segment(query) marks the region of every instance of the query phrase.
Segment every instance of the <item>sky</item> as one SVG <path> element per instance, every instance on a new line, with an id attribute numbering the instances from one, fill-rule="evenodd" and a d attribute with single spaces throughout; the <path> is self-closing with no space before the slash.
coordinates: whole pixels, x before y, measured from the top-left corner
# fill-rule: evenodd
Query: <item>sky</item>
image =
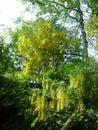
<path id="1" fill-rule="evenodd" d="M 6 29 L 6 27 L 11 27 L 11 28 L 15 27 L 15 25 L 14 21 L 19 17 L 23 18 L 25 20 L 31 20 L 29 19 L 35 20 L 36 18 L 36 16 L 35 16 L 37 12 L 37 10 L 35 11 L 33 11 L 33 15 L 31 11 L 31 14 L 30 12 L 26 12 L 25 10 L 26 6 L 21 3 L 20 0 L 0 0 L 0 32 L 4 32 L 4 29 Z M 30 6 L 29 7 L 30 9 Z"/>
<path id="2" fill-rule="evenodd" d="M 24 5 L 20 4 L 22 3 L 16 0 L 0 0 L 0 25 L 4 25 L 9 26 L 13 23 L 13 19 L 14 19 L 20 16 L 21 14 L 24 10 Z"/>

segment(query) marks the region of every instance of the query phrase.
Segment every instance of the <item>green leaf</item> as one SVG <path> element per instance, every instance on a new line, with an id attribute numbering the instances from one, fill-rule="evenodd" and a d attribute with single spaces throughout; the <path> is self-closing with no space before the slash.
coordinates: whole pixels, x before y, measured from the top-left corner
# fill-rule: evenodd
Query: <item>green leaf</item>
<path id="1" fill-rule="evenodd" d="M 36 117 L 31 124 L 31 128 L 33 128 L 37 122 L 38 120 L 38 118 Z"/>

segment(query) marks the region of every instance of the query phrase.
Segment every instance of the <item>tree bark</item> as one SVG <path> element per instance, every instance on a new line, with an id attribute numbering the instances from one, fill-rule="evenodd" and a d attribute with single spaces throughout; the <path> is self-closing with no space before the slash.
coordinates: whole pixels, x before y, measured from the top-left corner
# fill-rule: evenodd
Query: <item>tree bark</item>
<path id="1" fill-rule="evenodd" d="M 78 5 L 77 9 L 79 14 L 80 19 L 79 20 L 81 32 L 82 42 L 83 50 L 82 54 L 83 56 L 83 60 L 86 60 L 88 57 L 88 43 L 86 34 L 85 30 L 83 17 L 83 13 L 80 6 L 80 0 L 78 0 Z"/>
<path id="2" fill-rule="evenodd" d="M 68 130 L 73 121 L 77 114 L 82 112 L 80 109 L 81 101 L 83 100 L 79 100 L 77 107 L 77 108 L 74 113 L 70 116 L 64 124 L 62 128 L 59 130 Z"/>

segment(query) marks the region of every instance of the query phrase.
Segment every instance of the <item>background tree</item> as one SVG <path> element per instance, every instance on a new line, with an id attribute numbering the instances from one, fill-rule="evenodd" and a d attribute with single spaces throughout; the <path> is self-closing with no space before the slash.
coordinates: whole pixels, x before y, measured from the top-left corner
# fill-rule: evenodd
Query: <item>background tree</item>
<path id="1" fill-rule="evenodd" d="M 29 2 L 27 1 L 31 2 L 32 4 L 36 4 L 40 7 L 41 11 L 42 14 L 46 14 L 46 17 L 48 13 L 48 16 L 56 19 L 56 21 L 61 21 L 59 22 L 63 21 L 62 26 L 66 25 L 65 23 L 69 21 L 71 21 L 72 22 L 71 26 L 74 25 L 76 29 L 76 26 L 80 27 L 78 29 L 78 31 L 79 29 L 78 34 L 81 33 L 81 35 L 79 35 L 79 36 L 81 40 L 81 45 L 83 49 L 82 50 L 83 59 L 86 59 L 88 56 L 88 45 L 85 29 L 85 24 L 84 26 L 85 21 L 83 16 L 85 11 L 84 6 L 87 6 L 88 2 L 88 1 L 81 0 L 83 1 L 77 0 L 76 1 L 70 0 L 65 1 L 67 2 L 63 1 L 58 0 L 60 1 L 48 0 L 43 1 L 37 0 L 39 1 L 31 0 L 30 1 L 28 0 L 21 0 L 24 2 Z M 73 27 L 72 29 L 70 28 L 72 32 Z"/>
<path id="2" fill-rule="evenodd" d="M 28 118 L 26 121 L 25 119 L 27 116 L 30 120 L 30 114 L 29 116 L 26 112 L 26 108 L 30 107 L 29 106 L 28 97 L 30 90 L 29 92 L 29 87 L 30 87 L 25 80 L 21 80 L 20 82 L 19 78 L 16 75 L 19 70 L 19 66 L 18 61 L 20 60 L 16 60 L 15 53 L 16 55 L 15 45 L 13 48 L 12 42 L 11 44 L 7 38 L 8 37 L 12 36 L 7 33 L 3 32 L 0 36 L 0 116 L 0 129 L 4 130 L 9 129 L 7 130 L 14 129 L 23 129 L 23 125 L 22 127 L 20 122 L 19 124 L 19 120 L 20 120 L 26 123 L 26 125 L 23 124 L 25 129 L 27 127 L 29 130 L 29 127 L 27 123 L 28 122 Z M 16 33 L 14 38 L 14 35 L 12 40 L 11 38 L 11 42 L 12 41 L 14 40 L 14 44 L 16 42 L 15 37 L 16 37 Z M 8 31 L 8 28 L 5 29 Z M 24 115 L 27 114 L 26 116 Z"/>
<path id="3" fill-rule="evenodd" d="M 0 75 L 4 74 L 8 69 L 9 67 L 10 62 L 9 64 L 10 56 L 8 55 L 9 47 L 9 46 L 5 44 L 5 40 L 4 36 L 1 35 L 0 38 L 0 60 L 1 58 L 0 63 L 0 72 L 1 74 Z"/>

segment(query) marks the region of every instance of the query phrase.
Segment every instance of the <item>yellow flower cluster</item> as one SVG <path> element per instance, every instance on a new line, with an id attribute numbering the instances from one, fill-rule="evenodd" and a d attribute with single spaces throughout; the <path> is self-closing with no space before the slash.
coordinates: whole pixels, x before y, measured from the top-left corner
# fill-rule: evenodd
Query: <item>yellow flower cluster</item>
<path id="1" fill-rule="evenodd" d="M 36 94 L 36 92 L 33 92 L 33 93 L 29 100 L 31 101 L 31 105 L 34 105 L 35 103 L 35 107 L 33 111 L 38 113 L 38 119 L 41 120 L 45 120 L 47 116 L 47 112 L 49 112 L 49 110 L 53 109 L 59 111 L 63 109 L 64 107 L 68 105 L 69 101 L 69 99 L 66 93 L 65 92 L 64 87 L 60 86 L 62 87 L 58 86 L 55 90 L 52 86 L 48 86 L 48 85 L 47 83 L 44 87 L 43 85 L 43 90 L 41 94 Z"/>

